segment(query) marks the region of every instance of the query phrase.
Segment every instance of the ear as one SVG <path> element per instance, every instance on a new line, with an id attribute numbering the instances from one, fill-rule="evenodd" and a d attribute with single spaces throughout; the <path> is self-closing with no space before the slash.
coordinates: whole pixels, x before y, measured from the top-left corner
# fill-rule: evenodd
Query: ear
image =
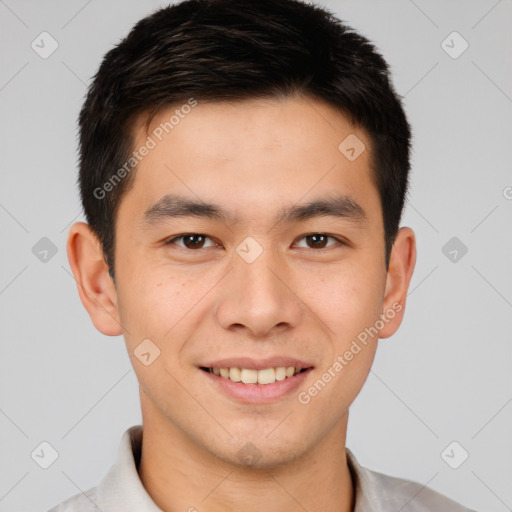
<path id="1" fill-rule="evenodd" d="M 105 262 L 101 243 L 88 224 L 81 222 L 77 222 L 70 227 L 67 243 L 67 252 L 69 263 L 75 279 L 82 304 L 88 312 L 95 327 L 104 334 L 110 336 L 116 336 L 122 334 L 123 330 L 120 324 L 117 303 L 117 292 L 113 281 L 108 272 L 108 266 Z"/>
<path id="2" fill-rule="evenodd" d="M 400 325 L 404 316 L 407 293 L 414 269 L 416 261 L 416 246 L 415 235 L 412 229 L 405 227 L 401 227 L 398 232 L 390 255 L 390 260 L 386 278 L 385 295 L 382 314 L 385 321 L 384 326 L 379 333 L 379 338 L 386 338 L 391 336 L 396 332 Z"/>

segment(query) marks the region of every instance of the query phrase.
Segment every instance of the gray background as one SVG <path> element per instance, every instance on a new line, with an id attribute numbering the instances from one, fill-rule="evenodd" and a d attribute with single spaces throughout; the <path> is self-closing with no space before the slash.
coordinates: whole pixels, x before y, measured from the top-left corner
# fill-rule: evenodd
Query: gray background
<path id="1" fill-rule="evenodd" d="M 512 124 L 512 5 L 510 1 L 343 0 L 320 2 L 376 43 L 392 67 L 397 91 L 405 97 L 405 104 L 415 135 L 411 192 L 403 223 L 416 230 L 419 254 L 403 325 L 393 338 L 381 341 L 376 360 L 365 387 L 351 410 L 348 444 L 363 466 L 421 482 L 476 510 L 494 512 L 512 511 L 512 314 L 511 158 Z M 76 186 L 76 120 L 86 87 L 104 55 L 138 20 L 163 4 L 156 1 L 24 1 L 0 0 L 0 122 L 1 164 L 0 213 L 2 234 L 0 275 L 1 339 L 0 380 L 0 511 L 44 511 L 71 495 L 97 484 L 113 461 L 124 429 L 141 422 L 137 383 L 121 337 L 108 338 L 96 331 L 80 302 L 65 254 L 68 225 L 82 219 Z M 60 455 L 48 469 L 42 469 L 30 456 L 43 440 L 51 444 Z M 60 46 L 45 60 L 30 46 L 46 30 Z M 57 252 L 40 261 L 43 236 L 51 240 Z M 459 36 L 446 39 L 455 30 L 470 44 L 458 58 L 451 57 L 464 47 Z M 457 470 L 447 465 L 459 463 L 463 448 L 470 456 Z M 447 460 L 445 448 L 455 440 L 458 444 Z M 443 247 L 454 236 L 454 246 Z M 469 250 L 462 257 L 461 243 Z"/>

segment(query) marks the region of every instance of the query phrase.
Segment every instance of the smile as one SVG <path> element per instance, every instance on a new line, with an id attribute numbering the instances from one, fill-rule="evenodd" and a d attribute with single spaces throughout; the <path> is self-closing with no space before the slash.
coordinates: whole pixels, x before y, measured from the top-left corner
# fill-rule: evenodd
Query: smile
<path id="1" fill-rule="evenodd" d="M 299 373 L 305 372 L 309 368 L 305 368 L 290 366 L 288 367 L 281 366 L 277 367 L 271 367 L 259 370 L 253 369 L 233 367 L 229 368 L 225 367 L 201 367 L 202 370 L 233 382 L 247 384 L 255 384 L 266 385 L 275 383 L 277 381 L 282 381 Z"/>

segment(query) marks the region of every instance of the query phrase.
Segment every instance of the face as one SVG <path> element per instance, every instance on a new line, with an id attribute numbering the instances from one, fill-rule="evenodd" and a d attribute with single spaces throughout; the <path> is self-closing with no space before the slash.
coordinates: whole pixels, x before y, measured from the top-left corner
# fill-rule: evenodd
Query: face
<path id="1" fill-rule="evenodd" d="M 257 450 L 259 466 L 280 464 L 304 455 L 328 435 L 345 433 L 348 408 L 363 386 L 375 354 L 378 337 L 388 337 L 400 324 L 405 271 L 394 282 L 386 271 L 382 212 L 378 193 L 369 167 L 371 144 L 366 134 L 329 106 L 316 100 L 297 98 L 205 104 L 199 103 L 160 141 L 152 134 L 159 125 L 168 121 L 175 108 L 162 111 L 153 119 L 148 132 L 142 122 L 135 126 L 137 148 L 145 144 L 149 134 L 157 143 L 138 164 L 133 184 L 123 197 L 116 217 L 115 294 L 112 300 L 140 386 L 144 422 L 178 433 L 199 450 L 234 464 L 242 464 L 247 450 Z M 393 256 L 390 268 L 402 270 L 400 255 Z M 349 135 L 356 152 L 341 144 Z"/>

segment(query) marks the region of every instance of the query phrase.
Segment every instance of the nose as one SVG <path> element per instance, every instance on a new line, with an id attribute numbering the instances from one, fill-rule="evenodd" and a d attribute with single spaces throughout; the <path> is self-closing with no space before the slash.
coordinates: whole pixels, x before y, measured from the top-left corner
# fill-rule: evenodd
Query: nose
<path id="1" fill-rule="evenodd" d="M 285 262 L 279 262 L 277 257 L 273 255 L 271 250 L 267 249 L 254 261 L 249 263 L 237 255 L 234 259 L 234 267 L 225 278 L 222 288 L 218 290 L 216 304 L 214 310 L 215 317 L 220 326 L 227 330 L 243 333 L 254 338 L 267 338 L 273 335 L 281 334 L 285 331 L 299 325 L 304 311 L 304 306 L 294 290 L 294 281 L 292 272 Z"/>

